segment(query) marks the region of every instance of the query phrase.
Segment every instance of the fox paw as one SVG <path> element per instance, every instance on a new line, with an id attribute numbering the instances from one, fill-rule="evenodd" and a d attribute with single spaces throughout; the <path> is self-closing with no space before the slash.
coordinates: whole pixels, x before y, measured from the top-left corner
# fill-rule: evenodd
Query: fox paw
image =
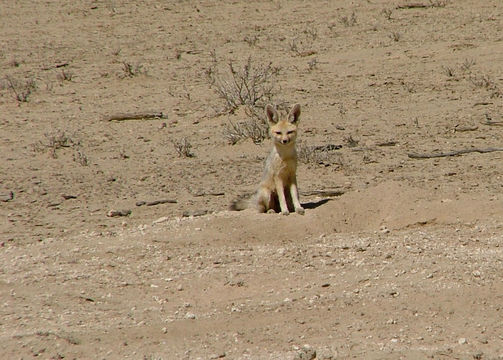
<path id="1" fill-rule="evenodd" d="M 284 210 L 286 211 L 282 211 L 281 214 L 284 215 L 289 215 L 290 214 L 288 210 Z"/>
<path id="2" fill-rule="evenodd" d="M 305 209 L 301 207 L 299 207 L 295 209 L 296 213 L 300 215 L 304 215 L 305 211 Z"/>

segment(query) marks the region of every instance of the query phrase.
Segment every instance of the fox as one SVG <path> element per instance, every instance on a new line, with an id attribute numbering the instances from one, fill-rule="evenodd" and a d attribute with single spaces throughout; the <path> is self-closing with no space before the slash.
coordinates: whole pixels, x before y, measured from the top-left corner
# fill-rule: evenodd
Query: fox
<path id="1" fill-rule="evenodd" d="M 235 200 L 231 205 L 231 210 L 239 211 L 248 208 L 253 207 L 260 213 L 279 212 L 283 215 L 289 215 L 290 211 L 295 211 L 297 214 L 304 215 L 305 211 L 301 205 L 299 199 L 296 174 L 297 168 L 297 159 L 296 142 L 301 110 L 300 104 L 296 104 L 292 107 L 287 116 L 280 119 L 278 112 L 274 106 L 268 103 L 265 108 L 265 112 L 269 127 L 269 132 L 273 145 L 272 149 L 266 161 L 262 179 L 257 190 L 251 199 L 243 199 Z"/>

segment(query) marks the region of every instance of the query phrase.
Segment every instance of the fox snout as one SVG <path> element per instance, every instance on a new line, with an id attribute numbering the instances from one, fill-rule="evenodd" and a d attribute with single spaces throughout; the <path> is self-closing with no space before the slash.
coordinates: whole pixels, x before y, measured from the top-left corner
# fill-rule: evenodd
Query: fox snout
<path id="1" fill-rule="evenodd" d="M 284 138 L 282 139 L 281 140 L 282 145 L 283 144 L 287 144 L 290 140 L 289 138 Z"/>

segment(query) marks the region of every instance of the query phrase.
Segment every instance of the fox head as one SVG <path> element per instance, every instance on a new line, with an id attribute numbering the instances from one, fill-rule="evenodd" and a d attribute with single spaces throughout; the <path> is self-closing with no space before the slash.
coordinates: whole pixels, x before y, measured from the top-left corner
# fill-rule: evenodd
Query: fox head
<path id="1" fill-rule="evenodd" d="M 287 117 L 280 120 L 278 112 L 272 105 L 268 104 L 265 109 L 270 128 L 270 134 L 275 144 L 284 145 L 295 144 L 295 140 L 296 140 L 298 123 L 300 119 L 300 104 L 295 104 L 287 115 Z"/>

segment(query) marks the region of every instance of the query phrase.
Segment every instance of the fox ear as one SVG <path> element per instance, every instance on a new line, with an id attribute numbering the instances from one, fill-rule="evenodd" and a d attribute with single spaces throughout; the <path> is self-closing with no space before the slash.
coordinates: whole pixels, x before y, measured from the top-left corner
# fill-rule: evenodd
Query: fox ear
<path id="1" fill-rule="evenodd" d="M 299 123 L 301 111 L 301 107 L 298 103 L 293 106 L 288 115 L 288 121 L 293 124 Z"/>
<path id="2" fill-rule="evenodd" d="M 269 122 L 269 123 L 276 124 L 278 121 L 278 114 L 276 109 L 270 104 L 268 104 L 267 106 L 266 104 L 265 111 L 266 115 Z"/>

